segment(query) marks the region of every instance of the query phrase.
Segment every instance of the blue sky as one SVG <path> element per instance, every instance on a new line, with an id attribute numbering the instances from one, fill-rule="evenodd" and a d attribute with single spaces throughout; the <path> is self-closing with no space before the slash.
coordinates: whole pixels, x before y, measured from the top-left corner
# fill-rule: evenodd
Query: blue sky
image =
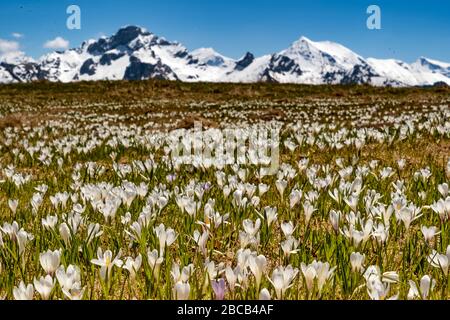
<path id="1" fill-rule="evenodd" d="M 10 0 L 2 2 L 0 10 L 0 39 L 19 43 L 21 51 L 36 58 L 51 50 L 42 47 L 45 42 L 59 36 L 69 41 L 71 47 L 79 46 L 83 40 L 113 33 L 121 26 L 132 24 L 141 26 L 170 40 L 177 40 L 190 49 L 201 47 L 212 47 L 222 54 L 234 58 L 240 58 L 247 50 L 259 55 L 281 51 L 303 35 L 313 40 L 329 40 L 341 43 L 365 57 L 396 58 L 411 62 L 422 56 L 450 62 L 450 0 L 395 0 L 385 1 L 347 0 L 343 1 L 309 0 L 137 0 L 70 0 Z M 366 8 L 372 4 L 380 5 L 382 12 L 382 30 L 367 30 L 366 25 Z M 72 3 L 81 7 L 82 30 L 68 30 L 66 26 L 66 8 Z M 22 38 L 13 38 L 12 33 L 22 33 Z"/>

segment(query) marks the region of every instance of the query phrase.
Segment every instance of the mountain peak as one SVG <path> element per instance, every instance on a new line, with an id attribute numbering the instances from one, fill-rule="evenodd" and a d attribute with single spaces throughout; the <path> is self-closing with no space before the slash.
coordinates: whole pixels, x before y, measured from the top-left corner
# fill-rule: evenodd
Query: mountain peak
<path id="1" fill-rule="evenodd" d="M 434 74 L 439 74 L 444 76 L 448 78 L 450 78 L 450 63 L 448 63 L 432 59 L 426 58 L 428 57 L 421 56 L 416 62 L 412 64 L 412 67 L 420 72 L 430 72 Z M 445 83 L 445 79 L 439 79 L 439 81 L 444 81 Z"/>
<path id="2" fill-rule="evenodd" d="M 116 44 L 119 45 L 125 45 L 129 43 L 137 38 L 142 35 L 143 36 L 150 35 L 152 34 L 145 29 L 140 27 L 134 26 L 127 26 L 120 29 L 119 29 L 117 33 L 111 37 L 111 41 Z"/>
<path id="3" fill-rule="evenodd" d="M 305 36 L 301 36 L 297 41 L 293 42 L 292 46 L 290 47 L 295 48 L 301 48 L 308 47 L 314 44 L 314 42 Z"/>
<path id="4" fill-rule="evenodd" d="M 201 48 L 197 49 L 192 52 L 193 55 L 201 55 L 199 54 L 208 55 L 219 55 L 212 47 L 209 47 L 205 48 Z"/>
<path id="5" fill-rule="evenodd" d="M 255 57 L 252 53 L 248 52 L 246 52 L 246 54 L 240 59 L 236 63 L 235 70 L 237 70 L 241 71 L 248 67 L 255 59 Z"/>
<path id="6" fill-rule="evenodd" d="M 431 60 L 424 56 L 420 56 L 416 62 L 416 64 L 418 64 L 422 66 L 426 66 L 432 64 Z"/>
<path id="7" fill-rule="evenodd" d="M 244 60 L 250 59 L 253 60 L 255 59 L 255 57 L 252 53 L 247 51 L 244 56 L 239 59 L 239 61 Z"/>
<path id="8" fill-rule="evenodd" d="M 126 25 L 128 26 L 121 27 L 116 33 L 116 35 L 123 36 L 127 35 L 131 37 L 131 36 L 136 37 L 140 35 L 148 35 L 151 33 L 146 30 L 148 29 L 139 26 L 131 25 Z"/>
<path id="9" fill-rule="evenodd" d="M 305 42 L 312 43 L 313 41 L 305 36 L 301 36 L 299 40 L 301 42 Z"/>
<path id="10" fill-rule="evenodd" d="M 100 55 L 107 51 L 118 48 L 125 48 L 129 46 L 132 42 L 140 37 L 150 36 L 154 35 L 145 29 L 137 26 L 133 26 L 129 25 L 121 28 L 113 35 L 109 37 L 102 37 L 96 41 L 89 44 L 87 51 L 91 54 L 96 55 Z"/>
<path id="11" fill-rule="evenodd" d="M 214 66 L 222 66 L 225 62 L 226 60 L 230 60 L 222 55 L 214 50 L 214 49 L 210 47 L 208 48 L 201 48 L 194 50 L 191 54 L 198 62 L 199 63 L 203 65 Z"/>
<path id="12" fill-rule="evenodd" d="M 423 65 L 433 65 L 438 66 L 442 68 L 450 68 L 450 64 L 448 63 L 432 59 L 422 56 L 420 58 L 419 56 L 418 62 L 422 64 Z"/>

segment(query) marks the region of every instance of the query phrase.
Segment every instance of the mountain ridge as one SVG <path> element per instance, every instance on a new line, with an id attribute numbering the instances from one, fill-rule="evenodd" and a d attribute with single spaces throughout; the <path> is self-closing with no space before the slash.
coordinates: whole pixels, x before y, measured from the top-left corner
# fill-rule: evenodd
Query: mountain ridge
<path id="1" fill-rule="evenodd" d="M 222 55 L 211 48 L 201 48 L 191 51 L 178 42 L 171 42 L 140 27 L 130 25 L 120 28 L 113 36 L 85 41 L 77 48 L 48 53 L 36 61 L 28 59 L 14 63 L 0 62 L 0 83 L 30 82 L 40 80 L 60 82 L 108 80 L 138 80 L 153 79 L 176 80 L 188 82 L 266 82 L 312 84 L 368 84 L 376 86 L 428 86 L 438 84 L 450 84 L 450 63 L 443 62 L 423 57 L 411 64 L 395 59 L 386 59 L 364 58 L 343 45 L 329 41 L 316 42 L 304 36 L 292 43 L 290 47 L 277 53 L 256 57 L 249 51 L 237 61 Z"/>

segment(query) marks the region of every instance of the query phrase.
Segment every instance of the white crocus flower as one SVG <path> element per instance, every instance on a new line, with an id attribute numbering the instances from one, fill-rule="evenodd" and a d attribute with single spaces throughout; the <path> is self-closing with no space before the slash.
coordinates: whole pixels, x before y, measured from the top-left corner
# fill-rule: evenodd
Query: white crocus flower
<path id="1" fill-rule="evenodd" d="M 42 218 L 42 225 L 46 230 L 51 231 L 49 230 L 54 230 L 56 225 L 58 221 L 58 217 L 56 216 L 49 215 L 45 218 Z"/>
<path id="2" fill-rule="evenodd" d="M 264 274 L 267 264 L 267 260 L 264 255 L 255 256 L 251 255 L 248 259 L 248 264 L 250 269 L 256 280 L 256 284 L 257 288 L 259 288 L 263 274 Z"/>
<path id="3" fill-rule="evenodd" d="M 47 274 L 54 274 L 55 272 L 58 268 L 60 264 L 61 250 L 57 250 L 53 251 L 49 250 L 47 252 L 43 253 L 42 252 L 39 256 L 40 263 L 42 267 Z"/>
<path id="4" fill-rule="evenodd" d="M 160 256 L 163 256 L 166 246 L 168 247 L 174 243 L 177 237 L 176 233 L 173 229 L 169 228 L 165 228 L 164 224 L 160 224 L 159 226 L 154 228 L 154 231 L 159 240 L 160 248 Z"/>
<path id="5" fill-rule="evenodd" d="M 411 205 L 400 210 L 398 219 L 399 218 L 404 224 L 407 231 L 410 227 L 411 223 L 423 215 L 419 215 L 421 209 L 417 208 L 413 205 Z"/>
<path id="6" fill-rule="evenodd" d="M 306 286 L 309 292 L 310 292 L 313 290 L 314 286 L 314 280 L 317 276 L 317 274 L 316 270 L 312 265 L 308 266 L 303 263 L 301 265 L 301 270 L 305 279 Z"/>
<path id="7" fill-rule="evenodd" d="M 363 275 L 366 280 L 366 285 L 369 296 L 372 300 L 395 300 L 398 298 L 398 294 L 388 298 L 391 283 L 396 283 L 399 281 L 399 277 L 397 273 L 393 271 L 386 272 L 382 274 L 379 267 L 374 265 L 370 265 L 366 270 Z"/>
<path id="8" fill-rule="evenodd" d="M 382 281 L 388 283 L 397 283 L 399 280 L 399 276 L 397 272 L 393 271 L 389 271 L 385 272 L 382 274 L 379 267 L 374 265 L 370 265 L 372 266 L 367 267 L 363 275 L 366 280 L 373 276 L 376 277 Z"/>
<path id="9" fill-rule="evenodd" d="M 339 211 L 332 210 L 330 211 L 329 220 L 335 232 L 338 232 L 339 230 L 340 219 L 342 215 L 343 214 Z"/>
<path id="10" fill-rule="evenodd" d="M 14 287 L 13 290 L 13 295 L 15 300 L 33 300 L 34 290 L 34 288 L 32 284 L 28 284 L 27 287 L 23 281 L 21 281 L 18 287 Z"/>
<path id="11" fill-rule="evenodd" d="M 397 162 L 397 163 L 399 170 L 403 170 L 404 169 L 406 164 L 406 160 L 404 159 L 399 159 Z"/>
<path id="12" fill-rule="evenodd" d="M 369 296 L 372 300 L 396 300 L 398 297 L 398 295 L 393 296 L 389 298 L 388 297 L 390 290 L 390 284 L 388 283 L 384 283 L 377 278 L 376 277 L 372 277 L 367 280 L 367 288 Z"/>
<path id="13" fill-rule="evenodd" d="M 155 279 L 157 279 L 159 275 L 160 267 L 163 261 L 163 258 L 159 256 L 158 251 L 155 249 L 152 251 L 149 250 L 147 254 L 148 262 L 149 265 Z"/>
<path id="14" fill-rule="evenodd" d="M 191 275 L 194 271 L 194 266 L 193 264 L 183 267 L 180 272 L 180 267 L 175 261 L 172 266 L 171 275 L 174 283 L 180 282 L 188 282 Z"/>
<path id="15" fill-rule="evenodd" d="M 313 213 L 318 210 L 314 208 L 314 207 L 309 201 L 305 201 L 303 205 L 304 212 L 305 216 L 306 224 L 308 224 L 311 218 Z"/>
<path id="16" fill-rule="evenodd" d="M 281 245 L 283 251 L 286 257 L 288 257 L 292 254 L 294 254 L 298 252 L 298 247 L 300 243 L 301 242 L 293 237 L 289 237 L 289 238 L 282 242 Z"/>
<path id="17" fill-rule="evenodd" d="M 328 193 L 331 198 L 339 205 L 341 204 L 341 200 L 342 202 L 341 196 L 338 189 L 335 188 L 333 191 L 329 190 Z"/>
<path id="18" fill-rule="evenodd" d="M 309 266 L 301 262 L 301 269 L 307 283 L 308 289 L 310 291 L 312 291 L 314 278 L 317 278 L 317 283 L 320 294 L 327 280 L 331 279 L 333 277 L 336 267 L 330 268 L 330 264 L 327 262 L 324 263 L 319 261 L 314 260 Z"/>
<path id="19" fill-rule="evenodd" d="M 259 296 L 259 300 L 264 301 L 266 301 L 271 300 L 271 296 L 269 291 L 265 288 L 263 288 L 260 292 Z"/>
<path id="20" fill-rule="evenodd" d="M 34 239 L 34 236 L 22 229 L 20 230 L 19 230 L 15 236 L 17 240 L 17 242 L 19 249 L 19 255 L 21 256 L 24 254 L 26 245 L 28 244 L 28 242 Z"/>
<path id="21" fill-rule="evenodd" d="M 197 230 L 195 230 L 194 233 L 193 238 L 194 240 L 197 244 L 199 249 L 202 253 L 202 254 L 206 256 L 207 254 L 207 243 L 209 236 L 209 232 L 206 230 L 201 233 Z"/>
<path id="22" fill-rule="evenodd" d="M 135 279 L 136 275 L 140 268 L 142 263 L 142 255 L 140 254 L 135 258 L 134 259 L 131 257 L 127 257 L 123 266 L 123 268 L 129 271 L 131 280 L 132 279 Z"/>
<path id="23" fill-rule="evenodd" d="M 450 217 L 450 196 L 447 196 L 445 200 L 441 199 L 430 206 L 430 207 L 434 212 L 438 214 L 441 220 L 444 221 L 448 220 Z"/>
<path id="24" fill-rule="evenodd" d="M 261 225 L 261 220 L 258 218 L 254 223 L 251 219 L 247 219 L 243 221 L 243 225 L 245 232 L 249 235 L 253 237 L 257 234 Z"/>
<path id="25" fill-rule="evenodd" d="M 290 220 L 289 222 L 285 222 L 281 223 L 281 228 L 284 235 L 287 238 L 291 237 L 295 229 L 293 224 Z"/>
<path id="26" fill-rule="evenodd" d="M 270 187 L 267 185 L 262 183 L 258 185 L 259 196 L 261 197 L 268 191 Z"/>
<path id="27" fill-rule="evenodd" d="M 287 181 L 283 179 L 284 180 L 277 180 L 275 183 L 277 189 L 280 194 L 281 198 L 283 198 L 284 193 L 285 189 L 287 186 Z"/>
<path id="28" fill-rule="evenodd" d="M 10 224 L 6 222 L 4 223 L 2 227 L 0 227 L 0 231 L 4 232 L 5 234 L 9 236 L 9 238 L 13 241 L 17 241 L 17 235 L 19 231 L 19 226 L 17 222 L 15 220 L 14 222 Z"/>
<path id="29" fill-rule="evenodd" d="M 270 227 L 273 222 L 276 221 L 278 216 L 276 207 L 270 207 L 268 206 L 264 208 L 264 213 L 268 227 Z"/>
<path id="30" fill-rule="evenodd" d="M 32 212 L 34 215 L 37 214 L 38 211 L 43 201 L 43 195 L 40 193 L 37 193 L 33 194 L 32 198 L 30 201 L 32 208 Z"/>
<path id="31" fill-rule="evenodd" d="M 82 300 L 86 288 L 82 287 L 80 282 L 76 282 L 70 289 L 67 289 L 63 288 L 62 290 L 65 296 L 70 300 L 74 300 L 74 301 L 78 300 Z"/>
<path id="32" fill-rule="evenodd" d="M 353 252 L 352 254 L 351 252 L 350 259 L 351 267 L 353 272 L 362 272 L 364 268 L 364 265 L 365 255 L 358 252 Z"/>
<path id="33" fill-rule="evenodd" d="M 80 270 L 77 266 L 69 265 L 65 270 L 64 266 L 60 266 L 56 271 L 56 277 L 61 288 L 70 291 L 75 284 L 80 282 L 81 280 L 81 274 Z"/>
<path id="34" fill-rule="evenodd" d="M 71 232 L 67 224 L 65 222 L 61 224 L 60 223 L 59 230 L 60 235 L 64 242 L 67 247 L 68 245 L 69 247 L 72 236 Z"/>
<path id="35" fill-rule="evenodd" d="M 18 200 L 10 199 L 8 201 L 8 205 L 14 216 L 16 213 L 19 202 Z"/>
<path id="36" fill-rule="evenodd" d="M 415 282 L 411 280 L 409 280 L 410 289 L 409 290 L 407 297 L 410 300 L 417 298 L 415 297 L 420 297 L 421 299 L 426 300 L 431 292 L 434 288 L 436 283 L 434 279 L 427 275 L 426 275 L 421 278 L 419 288 L 417 286 Z"/>
<path id="37" fill-rule="evenodd" d="M 432 266 L 436 268 L 440 268 L 446 276 L 448 275 L 450 260 L 450 245 L 449 245 L 446 250 L 446 254 L 439 254 L 437 251 L 433 250 L 431 254 L 428 257 L 428 261 Z"/>
<path id="38" fill-rule="evenodd" d="M 292 209 L 301 200 L 302 196 L 302 192 L 301 190 L 294 189 L 291 193 L 289 199 L 290 208 Z"/>
<path id="39" fill-rule="evenodd" d="M 276 293 L 277 299 L 283 299 L 284 296 L 287 290 L 292 286 L 292 282 L 298 273 L 298 268 L 293 268 L 290 264 L 286 267 L 280 266 L 273 271 L 272 276 L 269 280 L 272 284 L 274 288 Z"/>
<path id="40" fill-rule="evenodd" d="M 225 270 L 225 276 L 231 292 L 234 292 L 237 280 L 238 280 L 239 266 L 234 269 L 234 271 L 229 265 Z"/>
<path id="41" fill-rule="evenodd" d="M 353 195 L 348 198 L 343 199 L 353 212 L 356 212 L 357 210 L 359 198 L 358 197 Z"/>
<path id="42" fill-rule="evenodd" d="M 91 262 L 92 263 L 101 267 L 100 271 L 100 275 L 103 280 L 107 278 L 109 279 L 111 274 L 112 268 L 115 266 L 120 267 L 124 264 L 122 260 L 120 260 L 121 252 L 120 250 L 117 255 L 113 258 L 113 254 L 111 250 L 107 250 L 103 253 L 102 249 L 99 247 L 97 251 L 97 259 L 92 259 Z"/>
<path id="43" fill-rule="evenodd" d="M 437 235 L 441 233 L 439 231 L 438 233 L 438 228 L 434 226 L 429 227 L 423 226 L 422 225 L 421 230 L 423 235 L 426 242 L 431 242 L 434 238 Z"/>
<path id="44" fill-rule="evenodd" d="M 189 300 L 190 288 L 190 287 L 189 283 L 182 282 L 180 281 L 175 284 L 173 292 L 174 298 L 177 300 Z"/>
<path id="45" fill-rule="evenodd" d="M 36 290 L 40 295 L 43 300 L 48 300 L 53 289 L 55 284 L 55 280 L 49 275 L 45 276 L 47 277 L 41 277 L 38 281 L 35 277 L 34 282 L 34 286 Z"/>
<path id="46" fill-rule="evenodd" d="M 444 198 L 448 196 L 449 194 L 449 187 L 447 183 L 443 183 L 443 184 L 438 185 L 438 190 L 439 192 Z"/>

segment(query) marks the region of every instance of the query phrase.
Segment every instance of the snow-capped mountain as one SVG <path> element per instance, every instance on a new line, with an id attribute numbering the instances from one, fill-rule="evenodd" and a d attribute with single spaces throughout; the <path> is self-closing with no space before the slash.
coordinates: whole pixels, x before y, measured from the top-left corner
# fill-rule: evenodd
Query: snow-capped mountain
<path id="1" fill-rule="evenodd" d="M 79 47 L 61 52 L 57 51 L 43 56 L 39 61 L 25 60 L 14 63 L 0 62 L 0 83 L 29 82 L 39 80 L 62 82 L 101 80 L 132 80 L 155 79 L 177 80 L 189 82 L 269 82 L 315 84 L 370 84 L 380 86 L 419 86 L 443 83 L 450 85 L 450 64 L 421 57 L 417 62 L 411 64 L 391 59 L 364 58 L 340 44 L 327 41 L 318 42 L 302 37 L 288 48 L 278 53 L 257 57 L 248 51 L 242 58 L 235 60 L 222 55 L 211 48 L 201 48 L 191 52 L 178 42 L 171 42 L 139 27 L 129 26 L 120 29 L 115 35 L 85 42 Z"/>
<path id="2" fill-rule="evenodd" d="M 420 57 L 418 61 L 411 65 L 416 70 L 420 72 L 428 72 L 441 74 L 447 77 L 450 77 L 450 63 L 446 63 L 430 59 L 424 57 Z"/>

